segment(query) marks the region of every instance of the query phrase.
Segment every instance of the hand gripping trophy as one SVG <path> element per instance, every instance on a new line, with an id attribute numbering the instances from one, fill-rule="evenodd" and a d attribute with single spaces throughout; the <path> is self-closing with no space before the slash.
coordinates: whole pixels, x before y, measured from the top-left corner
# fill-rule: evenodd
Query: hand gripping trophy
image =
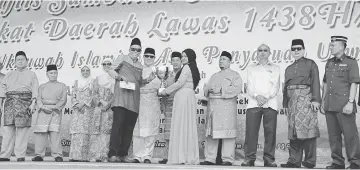
<path id="1" fill-rule="evenodd" d="M 168 66 L 157 66 L 159 67 L 155 67 L 154 66 L 153 71 L 158 78 L 159 78 L 161 82 L 160 87 L 158 91 L 158 93 L 159 93 L 164 90 L 165 90 L 166 86 L 167 86 L 166 82 L 166 78 L 167 79 L 169 74 L 169 70 L 170 70 Z M 159 97 L 163 97 L 165 96 L 161 96 Z"/>

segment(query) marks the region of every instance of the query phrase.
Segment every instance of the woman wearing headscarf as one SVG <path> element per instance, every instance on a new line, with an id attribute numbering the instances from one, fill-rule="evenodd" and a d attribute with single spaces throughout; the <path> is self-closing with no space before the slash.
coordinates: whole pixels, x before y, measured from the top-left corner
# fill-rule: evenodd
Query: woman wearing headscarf
<path id="1" fill-rule="evenodd" d="M 113 60 L 109 58 L 105 58 L 102 63 L 102 73 L 98 76 L 96 78 L 94 82 L 95 89 L 94 94 L 94 101 L 96 105 L 93 118 L 91 124 L 91 143 L 90 152 L 91 158 L 96 160 L 96 162 L 101 162 L 106 161 L 108 157 L 107 154 L 109 152 L 110 138 L 112 126 L 113 116 L 113 112 L 111 109 L 111 103 L 113 99 L 114 91 L 115 79 L 111 77 L 108 73 L 109 70 L 111 70 L 111 66 L 113 62 Z"/>
<path id="2" fill-rule="evenodd" d="M 200 80 L 200 74 L 197 66 L 196 59 L 196 53 L 191 49 L 187 49 L 182 52 L 182 60 L 183 66 L 181 70 L 177 73 L 175 79 L 175 83 L 168 87 L 159 94 L 162 95 L 166 95 L 170 94 L 175 91 L 176 91 L 174 98 L 173 109 L 171 124 L 170 142 L 169 147 L 168 160 L 168 164 L 199 164 L 199 151 L 197 130 L 196 115 L 196 105 L 195 90 Z"/>
<path id="3" fill-rule="evenodd" d="M 90 67 L 85 65 L 81 69 L 81 77 L 75 81 L 72 91 L 72 104 L 73 116 L 71 122 L 70 129 L 71 141 L 70 152 L 69 156 L 71 162 L 86 162 L 90 161 L 89 148 L 90 150 L 90 122 L 92 118 L 94 112 L 93 91 L 93 80 L 90 76 Z"/>

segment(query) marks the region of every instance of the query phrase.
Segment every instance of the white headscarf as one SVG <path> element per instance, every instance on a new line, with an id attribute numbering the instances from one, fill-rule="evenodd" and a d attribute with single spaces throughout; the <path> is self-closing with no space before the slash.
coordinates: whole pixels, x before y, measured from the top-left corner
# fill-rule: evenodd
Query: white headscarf
<path id="1" fill-rule="evenodd" d="M 109 73 L 108 73 L 103 69 L 102 68 L 102 73 L 97 77 L 99 86 L 107 88 L 109 88 L 113 91 L 114 89 L 115 79 L 110 76 Z M 111 58 L 107 58 L 102 61 L 102 64 L 106 62 L 109 62 L 113 64 L 113 60 Z"/>
<path id="2" fill-rule="evenodd" d="M 93 79 L 91 77 L 91 73 L 90 73 L 89 77 L 85 78 L 81 75 L 79 79 L 78 80 L 78 88 L 84 89 L 88 87 L 90 87 L 90 86 L 92 83 Z M 90 67 L 87 65 L 85 65 L 81 67 L 81 70 L 85 67 L 89 68 L 90 70 L 91 71 Z"/>

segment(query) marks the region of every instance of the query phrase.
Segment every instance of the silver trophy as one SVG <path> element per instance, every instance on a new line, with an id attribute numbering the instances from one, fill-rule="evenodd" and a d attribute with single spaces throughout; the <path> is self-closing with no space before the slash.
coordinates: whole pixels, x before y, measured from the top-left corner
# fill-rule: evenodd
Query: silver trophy
<path id="1" fill-rule="evenodd" d="M 167 84 L 166 86 L 166 79 L 167 79 L 169 74 L 169 70 L 170 70 L 168 66 L 158 66 L 153 68 L 153 71 L 158 78 L 159 78 L 161 82 L 160 87 L 158 91 L 158 93 L 159 93 L 166 88 Z"/>

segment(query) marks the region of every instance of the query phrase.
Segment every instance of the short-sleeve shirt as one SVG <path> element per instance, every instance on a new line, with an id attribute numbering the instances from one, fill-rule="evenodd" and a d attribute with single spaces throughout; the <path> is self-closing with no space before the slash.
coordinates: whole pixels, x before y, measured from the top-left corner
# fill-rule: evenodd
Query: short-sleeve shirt
<path id="1" fill-rule="evenodd" d="M 327 93 L 325 97 L 325 101 L 324 110 L 327 111 L 331 111 L 342 112 L 343 108 L 347 103 L 349 99 L 350 92 L 350 88 L 352 83 L 360 84 L 359 69 L 358 64 L 356 60 L 344 54 L 339 58 L 334 57 L 328 60 L 326 64 L 325 73 L 323 80 L 324 83 L 327 83 Z M 354 107 L 353 112 L 356 112 L 356 107 L 354 102 Z"/>

